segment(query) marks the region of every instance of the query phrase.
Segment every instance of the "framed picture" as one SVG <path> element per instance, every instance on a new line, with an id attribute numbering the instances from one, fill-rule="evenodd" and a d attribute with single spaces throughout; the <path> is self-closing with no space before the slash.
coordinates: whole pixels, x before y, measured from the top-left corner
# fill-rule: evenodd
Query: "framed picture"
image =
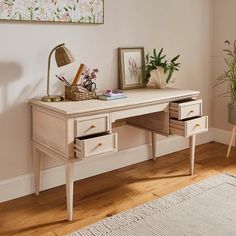
<path id="1" fill-rule="evenodd" d="M 0 0 L 0 20 L 7 20 L 28 21 L 57 22 L 80 23 L 85 23 L 100 24 L 104 23 L 104 0 L 42 0 Z"/>
<path id="2" fill-rule="evenodd" d="M 119 74 L 120 84 L 120 89 L 129 89 L 140 88 L 145 87 L 145 66 L 144 53 L 144 49 L 145 48 L 142 47 L 138 48 L 119 48 L 118 51 Z"/>

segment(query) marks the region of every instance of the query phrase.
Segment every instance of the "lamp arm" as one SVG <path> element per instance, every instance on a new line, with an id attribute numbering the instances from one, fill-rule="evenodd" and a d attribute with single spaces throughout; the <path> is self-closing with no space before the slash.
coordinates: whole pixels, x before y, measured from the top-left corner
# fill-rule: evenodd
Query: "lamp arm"
<path id="1" fill-rule="evenodd" d="M 61 43 L 63 44 L 60 44 L 54 47 L 51 51 L 48 58 L 48 64 L 47 79 L 47 96 L 50 96 L 49 91 L 50 76 L 51 59 L 51 57 L 54 51 L 58 48 L 65 45 L 65 43 Z"/>

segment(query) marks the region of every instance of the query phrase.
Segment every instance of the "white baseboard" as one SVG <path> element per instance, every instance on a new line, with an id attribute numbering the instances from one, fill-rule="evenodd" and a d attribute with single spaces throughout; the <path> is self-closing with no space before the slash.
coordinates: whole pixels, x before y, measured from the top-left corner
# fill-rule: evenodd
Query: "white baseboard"
<path id="1" fill-rule="evenodd" d="M 145 161 L 150 159 L 151 154 L 151 150 L 150 145 L 144 145 L 136 147 L 130 149 L 121 151 L 95 159 L 92 161 L 87 161 L 77 162 L 75 168 L 75 174 L 74 179 L 78 180 L 93 176 L 110 171 L 141 162 Z M 33 174 L 29 174 L 5 180 L 0 180 L 0 202 L 6 201 L 34 193 L 34 179 Z M 44 190 L 59 186 L 65 184 L 64 175 L 64 166 L 60 166 L 52 168 L 41 171 L 41 185 L 39 189 Z M 169 138 L 161 140 L 157 142 L 157 157 L 178 151 L 184 149 L 188 147 L 188 140 L 178 136 L 170 136 Z M 197 136 L 197 145 L 213 141 L 217 141 L 223 143 L 228 140 L 230 136 L 230 132 L 220 130 L 216 129 L 209 129 L 209 132 L 202 134 Z"/>
<path id="2" fill-rule="evenodd" d="M 211 131 L 213 137 L 213 141 L 227 145 L 229 144 L 231 138 L 231 134 L 233 134 L 229 131 L 223 130 L 215 128 L 212 128 Z M 235 146 L 235 135 L 233 141 L 233 146 Z"/>
<path id="3" fill-rule="evenodd" d="M 189 144 L 189 139 L 183 138 L 182 137 L 173 135 L 170 138 L 162 140 L 157 142 L 157 155 L 158 157 L 161 156 L 175 152 L 188 148 Z M 198 145 L 206 143 L 213 141 L 212 131 L 210 128 L 209 131 L 196 136 L 196 145 Z"/>
<path id="4" fill-rule="evenodd" d="M 102 156 L 98 158 L 94 158 L 92 161 L 87 160 L 78 162 L 75 164 L 74 173 L 74 177 L 75 181 L 93 176 L 110 171 L 141 162 L 145 161 L 149 159 L 151 155 L 150 150 L 150 145 L 143 145 L 137 147 Z M 25 175 L 0 181 L 0 202 L 4 202 L 9 200 L 28 195 L 34 193 L 34 174 Z M 40 180 L 40 191 L 59 186 L 65 184 L 64 174 L 64 165 L 52 168 L 46 169 L 41 171 Z"/>

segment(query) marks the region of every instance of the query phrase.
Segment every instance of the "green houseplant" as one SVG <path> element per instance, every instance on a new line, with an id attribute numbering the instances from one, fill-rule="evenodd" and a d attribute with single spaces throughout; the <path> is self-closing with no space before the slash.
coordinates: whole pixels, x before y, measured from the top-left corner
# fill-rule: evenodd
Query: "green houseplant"
<path id="1" fill-rule="evenodd" d="M 227 54 L 227 56 L 224 60 L 226 64 L 226 68 L 227 68 L 224 72 L 224 73 L 217 77 L 216 84 L 216 86 L 220 85 L 224 83 L 227 83 L 228 87 L 226 92 L 225 94 L 230 96 L 231 98 L 231 103 L 228 104 L 228 122 L 232 124 L 236 124 L 236 39 L 232 48 L 230 41 L 226 40 L 225 43 L 228 47 L 222 50 Z"/>
<path id="2" fill-rule="evenodd" d="M 153 51 L 153 55 L 150 56 L 148 53 L 146 56 L 146 69 L 145 71 L 146 79 L 148 79 L 148 84 L 146 85 L 154 86 L 158 88 L 164 88 L 170 81 L 174 71 L 177 71 L 181 64 L 176 62 L 180 56 L 180 55 L 175 56 L 174 58 L 170 60 L 166 59 L 166 55 L 163 55 L 163 48 L 159 51 L 158 55 L 155 48 Z"/>

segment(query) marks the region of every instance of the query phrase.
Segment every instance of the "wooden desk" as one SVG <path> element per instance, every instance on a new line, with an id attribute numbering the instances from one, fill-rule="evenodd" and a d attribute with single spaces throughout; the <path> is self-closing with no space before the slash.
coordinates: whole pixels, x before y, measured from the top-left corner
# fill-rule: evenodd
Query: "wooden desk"
<path id="1" fill-rule="evenodd" d="M 190 138 L 190 173 L 193 174 L 194 170 L 195 135 L 207 131 L 207 117 L 202 117 L 202 101 L 194 99 L 199 95 L 198 91 L 175 89 L 140 89 L 126 91 L 127 97 L 126 99 L 108 101 L 96 100 L 90 100 L 77 102 L 67 101 L 55 103 L 48 103 L 37 100 L 31 100 L 32 110 L 32 120 L 33 135 L 32 139 L 35 177 L 35 187 L 36 195 L 39 194 L 40 164 L 40 152 L 62 159 L 65 164 L 66 189 L 68 220 L 72 221 L 73 215 L 73 166 L 75 162 L 87 158 L 92 158 L 101 154 L 109 153 L 117 151 L 117 134 L 112 133 L 112 123 L 120 120 L 124 120 L 128 123 L 135 126 L 146 129 L 152 132 L 152 139 L 153 159 L 155 159 L 156 147 L 156 133 L 168 135 L 171 133 Z"/>

